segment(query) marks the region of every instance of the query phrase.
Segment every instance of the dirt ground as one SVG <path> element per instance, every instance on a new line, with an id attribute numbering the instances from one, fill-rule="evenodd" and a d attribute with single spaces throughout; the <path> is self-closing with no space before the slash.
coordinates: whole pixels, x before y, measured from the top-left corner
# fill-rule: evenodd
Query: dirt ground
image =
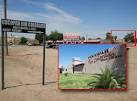
<path id="1" fill-rule="evenodd" d="M 46 85 L 42 86 L 41 84 L 42 70 L 42 47 L 36 47 L 22 46 L 16 47 L 18 46 L 13 46 L 15 47 L 10 47 L 10 55 L 6 57 L 5 64 L 5 85 L 6 89 L 2 91 L 0 91 L 0 101 L 137 101 L 137 52 L 137 48 L 135 48 L 129 49 L 129 55 L 128 57 L 129 61 L 128 66 L 129 64 L 128 71 L 128 91 L 70 91 L 62 91 L 58 89 L 57 80 L 57 50 L 53 49 L 47 49 L 46 52 L 46 76 L 45 74 L 46 80 Z"/>

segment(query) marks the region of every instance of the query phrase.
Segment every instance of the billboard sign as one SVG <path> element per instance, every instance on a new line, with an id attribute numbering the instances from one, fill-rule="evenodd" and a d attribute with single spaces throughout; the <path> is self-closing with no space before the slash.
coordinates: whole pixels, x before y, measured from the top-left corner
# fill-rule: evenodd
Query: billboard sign
<path id="1" fill-rule="evenodd" d="M 80 36 L 79 33 L 70 33 L 66 32 L 68 33 L 63 33 L 63 40 L 68 41 L 76 41 L 80 40 Z"/>
<path id="2" fill-rule="evenodd" d="M 30 22 L 26 21 L 17 20 L 7 19 L 1 19 L 1 24 L 3 33 L 4 32 L 11 32 L 26 33 L 45 33 L 46 25 L 45 23 Z"/>

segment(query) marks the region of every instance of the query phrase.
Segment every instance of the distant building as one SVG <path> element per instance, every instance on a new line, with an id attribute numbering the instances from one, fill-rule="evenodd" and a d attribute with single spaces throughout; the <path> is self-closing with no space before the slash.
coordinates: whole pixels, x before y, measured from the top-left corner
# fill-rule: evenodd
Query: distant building
<path id="1" fill-rule="evenodd" d="M 8 46 L 9 45 L 18 45 L 20 42 L 20 37 L 11 36 L 7 37 Z"/>
<path id="2" fill-rule="evenodd" d="M 27 43 L 26 41 L 27 45 L 32 46 L 40 45 L 39 41 L 35 39 L 28 39 Z"/>
<path id="3" fill-rule="evenodd" d="M 67 42 L 76 42 L 80 41 L 80 34 L 79 33 L 75 33 L 65 32 L 67 33 L 63 33 L 63 40 Z"/>
<path id="4" fill-rule="evenodd" d="M 84 63 L 85 62 L 83 62 L 78 59 L 74 59 L 76 58 L 72 59 L 72 64 L 69 65 L 67 69 L 68 72 L 71 73 L 81 73 L 83 71 Z"/>
<path id="5" fill-rule="evenodd" d="M 100 43 L 101 41 L 101 39 L 87 39 L 89 40 L 84 40 L 83 43 Z"/>
<path id="6" fill-rule="evenodd" d="M 59 65 L 59 69 L 58 67 L 60 73 L 64 72 L 63 71 L 63 66 L 61 65 Z"/>

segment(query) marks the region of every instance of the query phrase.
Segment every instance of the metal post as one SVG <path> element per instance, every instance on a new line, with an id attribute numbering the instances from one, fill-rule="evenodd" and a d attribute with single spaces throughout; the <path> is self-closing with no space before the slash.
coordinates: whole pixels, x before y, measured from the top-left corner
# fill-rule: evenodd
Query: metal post
<path id="1" fill-rule="evenodd" d="M 88 39 L 87 38 L 87 33 L 86 36 L 86 43 Z"/>
<path id="2" fill-rule="evenodd" d="M 6 20 L 7 16 L 7 0 L 4 0 L 4 17 Z"/>
<path id="3" fill-rule="evenodd" d="M 2 37 L 1 35 L 2 43 L 2 53 L 1 51 L 2 58 L 2 62 L 1 60 L 2 64 L 1 76 L 2 78 L 1 77 L 2 80 L 2 91 L 4 88 L 4 32 L 3 32 L 1 27 L 1 31 Z"/>
<path id="4" fill-rule="evenodd" d="M 74 73 L 74 66 L 73 68 L 73 75 Z"/>
<path id="5" fill-rule="evenodd" d="M 45 83 L 45 32 L 43 35 L 43 70 L 42 81 L 42 85 L 46 84 Z"/>
<path id="6" fill-rule="evenodd" d="M 7 0 L 4 0 L 4 19 L 7 19 Z M 3 32 L 5 33 L 5 44 L 6 48 L 5 46 L 6 50 L 6 55 L 8 55 L 8 43 L 7 36 L 7 32 Z"/>

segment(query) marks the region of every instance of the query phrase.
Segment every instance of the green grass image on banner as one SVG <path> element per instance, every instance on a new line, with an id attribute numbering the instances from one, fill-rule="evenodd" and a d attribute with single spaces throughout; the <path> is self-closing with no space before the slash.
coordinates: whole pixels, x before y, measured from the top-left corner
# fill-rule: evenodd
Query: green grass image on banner
<path id="1" fill-rule="evenodd" d="M 121 76 L 116 75 L 115 72 L 110 69 L 106 68 L 105 69 L 100 71 L 102 72 L 98 74 L 88 74 L 80 73 L 74 74 L 68 73 L 67 75 L 65 74 L 60 74 L 60 79 L 59 81 L 61 90 L 62 89 L 69 88 L 74 88 L 72 89 L 79 88 L 104 88 L 102 89 L 109 88 L 124 88 L 126 87 L 125 82 L 125 78 L 124 74 Z"/>
<path id="2" fill-rule="evenodd" d="M 90 88 L 92 87 L 86 84 L 89 84 L 91 80 L 95 80 L 94 76 L 93 78 L 91 74 L 73 74 L 69 73 L 66 77 L 64 74 L 60 74 L 60 80 L 59 78 L 60 88 L 64 89 L 62 88 Z"/>

